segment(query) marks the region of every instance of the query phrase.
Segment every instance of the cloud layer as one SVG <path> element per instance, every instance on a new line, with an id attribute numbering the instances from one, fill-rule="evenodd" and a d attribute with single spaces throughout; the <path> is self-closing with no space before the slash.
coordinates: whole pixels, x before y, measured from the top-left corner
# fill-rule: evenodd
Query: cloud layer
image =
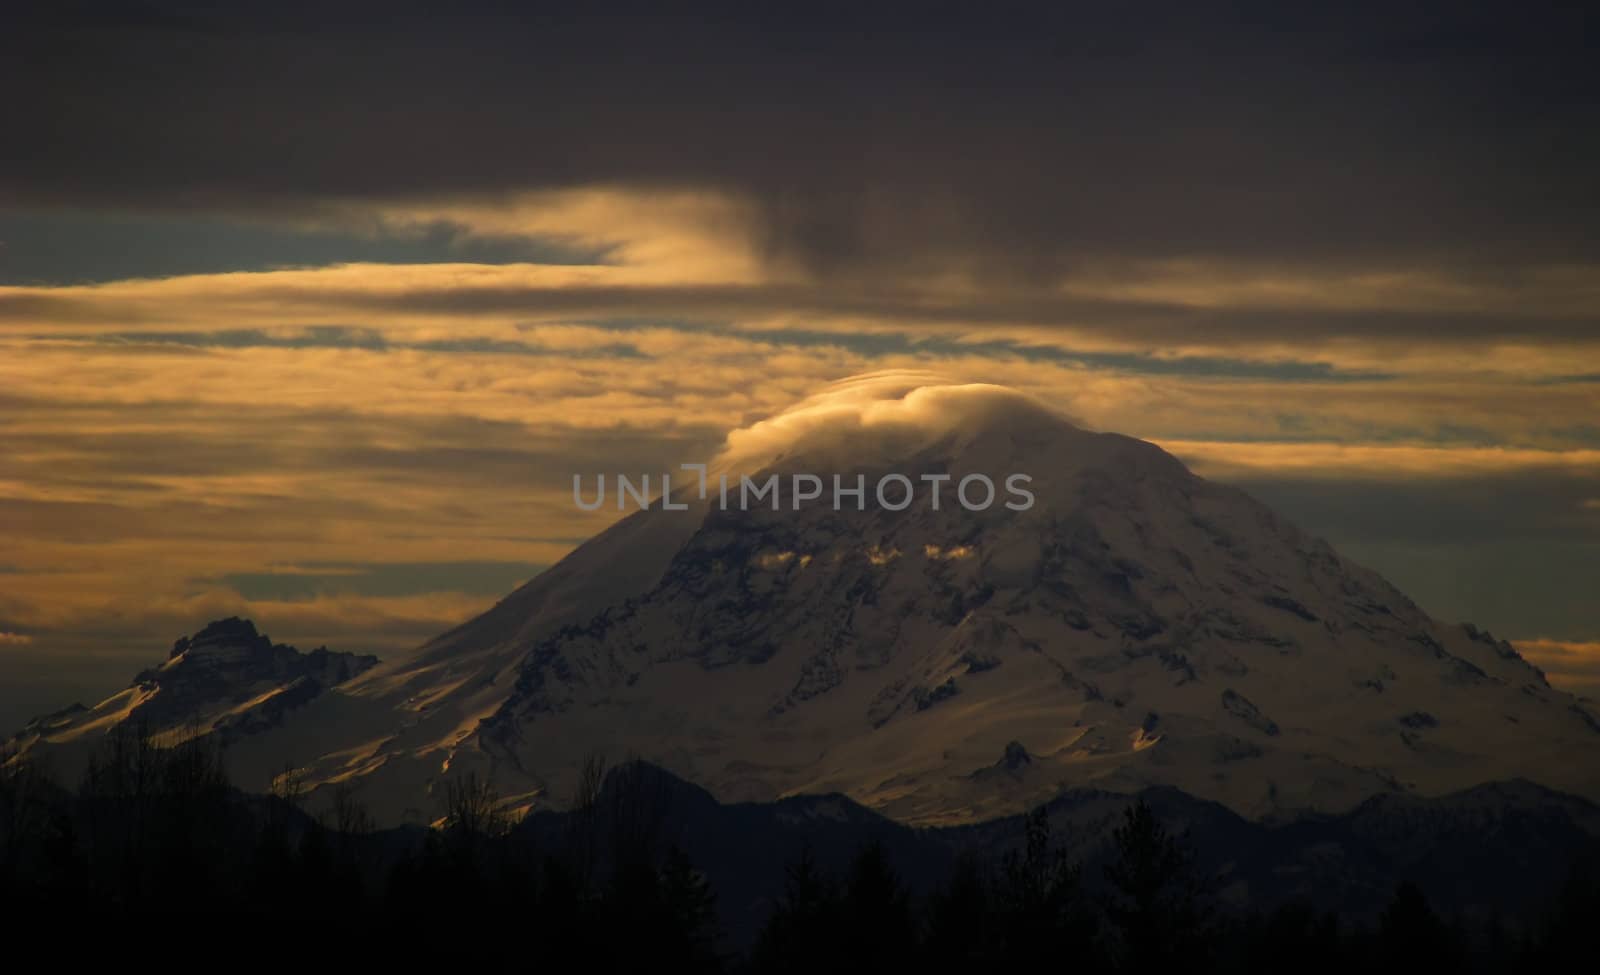
<path id="1" fill-rule="evenodd" d="M 995 18 L 968 7 L 725 11 L 715 17 L 526 12 L 496 4 L 370 6 L 284 2 L 270 12 L 155 1 L 132 13 L 112 5 L 37 5 L 6 38 L 0 82 L 31 97 L 8 100 L 6 130 L 32 151 L 7 154 L 0 189 L 11 200 L 317 213 L 331 200 L 402 200 L 604 185 L 731 191 L 749 207 L 763 251 L 829 276 L 864 277 L 894 266 L 928 271 L 956 265 L 1023 280 L 1093 254 L 1182 257 L 1199 253 L 1319 262 L 1426 255 L 1433 259 L 1596 258 L 1593 101 L 1598 78 L 1578 10 L 1516 13 L 1456 3 L 1443 12 L 1365 3 L 1220 14 L 1186 5 L 1041 5 Z"/>

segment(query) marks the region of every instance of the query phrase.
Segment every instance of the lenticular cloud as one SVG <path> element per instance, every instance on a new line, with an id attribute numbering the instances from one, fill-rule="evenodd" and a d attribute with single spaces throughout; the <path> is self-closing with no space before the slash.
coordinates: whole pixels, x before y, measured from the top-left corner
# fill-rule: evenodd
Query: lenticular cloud
<path id="1" fill-rule="evenodd" d="M 788 458 L 847 457 L 853 461 L 888 460 L 919 450 L 946 436 L 979 429 L 994 429 L 996 422 L 1011 418 L 1020 423 L 1047 418 L 1059 422 L 1065 418 L 1035 398 L 1009 387 L 983 383 L 961 383 L 931 372 L 895 370 L 865 374 L 841 380 L 773 416 L 729 433 L 723 450 L 714 463 L 715 469 L 745 473 Z"/>

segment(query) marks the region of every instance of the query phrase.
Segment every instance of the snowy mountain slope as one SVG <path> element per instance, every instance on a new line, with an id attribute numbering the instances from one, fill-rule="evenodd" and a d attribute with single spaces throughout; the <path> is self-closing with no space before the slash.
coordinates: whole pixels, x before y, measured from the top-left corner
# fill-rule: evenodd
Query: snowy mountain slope
<path id="1" fill-rule="evenodd" d="M 373 668 L 297 714 L 295 721 L 271 733 L 238 743 L 229 757 L 241 783 L 267 783 L 289 763 L 301 769 L 308 787 L 353 780 L 362 782 L 364 800 L 389 821 L 429 822 L 438 814 L 438 804 L 431 791 L 442 776 L 460 770 L 456 762 L 487 767 L 476 740 L 479 723 L 494 713 L 509 696 L 526 648 L 566 625 L 584 621 L 634 593 L 649 590 L 695 525 L 691 519 L 627 517 L 578 547 L 555 566 L 530 581 L 482 615 L 429 642 L 411 659 Z M 531 801 L 540 784 L 509 769 L 493 769 L 496 784 L 513 799 Z"/>
<path id="2" fill-rule="evenodd" d="M 959 423 L 914 453 L 844 472 L 927 474 L 1029 472 L 1039 502 L 1028 512 L 914 505 L 905 511 L 708 511 L 652 591 L 529 645 L 510 698 L 484 724 L 478 740 L 501 769 L 556 787 L 589 749 L 641 753 L 728 799 L 838 790 L 903 821 L 953 823 L 1010 813 L 1077 784 L 1121 790 L 1168 784 L 1255 816 L 1348 808 L 1374 793 L 1407 788 L 1435 794 L 1518 774 L 1593 796 L 1600 787 L 1592 764 L 1571 759 L 1600 743 L 1600 722 L 1505 645 L 1471 628 L 1438 624 L 1376 575 L 1349 563 L 1239 491 L 1203 481 L 1156 447 L 1127 437 L 1083 432 L 1020 398 L 987 392 L 978 423 Z M 832 439 L 815 447 L 803 441 L 765 472 L 830 471 L 841 450 Z"/>
<path id="3" fill-rule="evenodd" d="M 248 620 L 233 618 L 212 622 L 194 635 L 178 639 L 164 664 L 138 673 L 131 685 L 91 708 L 79 704 L 33 720 L 11 741 L 22 752 L 50 753 L 53 762 L 75 769 L 98 738 L 113 727 L 134 724 L 165 742 L 172 742 L 199 735 L 217 735 L 225 744 L 280 726 L 289 715 L 330 689 L 376 666 L 379 658 L 317 649 L 306 653 L 272 641 Z"/>

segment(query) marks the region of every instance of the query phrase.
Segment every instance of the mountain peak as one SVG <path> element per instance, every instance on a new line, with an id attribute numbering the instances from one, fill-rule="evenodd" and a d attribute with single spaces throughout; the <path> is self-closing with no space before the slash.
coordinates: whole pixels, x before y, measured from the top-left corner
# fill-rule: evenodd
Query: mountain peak
<path id="1" fill-rule="evenodd" d="M 377 665 L 377 657 L 327 651 L 324 647 L 305 654 L 290 645 L 275 644 L 248 619 L 231 617 L 210 622 L 193 634 L 178 639 L 163 664 L 139 672 L 129 686 L 89 709 L 81 705 L 30 721 L 17 738 L 24 748 L 87 745 L 103 732 L 131 722 L 152 735 L 220 734 L 230 740 L 278 725 L 287 713 Z"/>
<path id="2" fill-rule="evenodd" d="M 192 635 L 181 637 L 175 642 L 168 659 L 175 659 L 193 650 L 211 648 L 238 648 L 257 651 L 270 650 L 272 644 L 269 638 L 259 632 L 251 620 L 238 617 L 230 617 L 210 622 Z"/>

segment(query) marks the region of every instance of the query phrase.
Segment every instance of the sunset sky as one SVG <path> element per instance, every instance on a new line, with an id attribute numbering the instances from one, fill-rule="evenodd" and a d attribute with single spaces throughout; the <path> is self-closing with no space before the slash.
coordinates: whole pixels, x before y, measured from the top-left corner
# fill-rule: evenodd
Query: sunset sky
<path id="1" fill-rule="evenodd" d="M 534 15 L 515 6 L 277 4 L 260 16 L 158 2 L 41 4 L 0 27 L 0 733 L 33 714 L 111 691 L 210 618 L 247 614 L 277 640 L 396 655 L 484 608 L 617 516 L 573 510 L 573 473 L 657 472 L 714 455 L 725 434 L 849 374 L 916 367 L 1033 392 L 1089 426 L 1157 441 L 1206 476 L 1238 484 L 1387 577 L 1439 618 L 1470 620 L 1518 643 L 1557 680 L 1600 695 L 1600 70 L 1584 47 L 1582 16 L 1450 6 L 1451 21 L 1353 4 L 1314 14 L 1266 4 L 1213 20 L 1189 5 L 1096 5 L 967 22 L 951 13 L 863 14 L 844 4 L 773 19 L 747 4 L 711 17 Z"/>

